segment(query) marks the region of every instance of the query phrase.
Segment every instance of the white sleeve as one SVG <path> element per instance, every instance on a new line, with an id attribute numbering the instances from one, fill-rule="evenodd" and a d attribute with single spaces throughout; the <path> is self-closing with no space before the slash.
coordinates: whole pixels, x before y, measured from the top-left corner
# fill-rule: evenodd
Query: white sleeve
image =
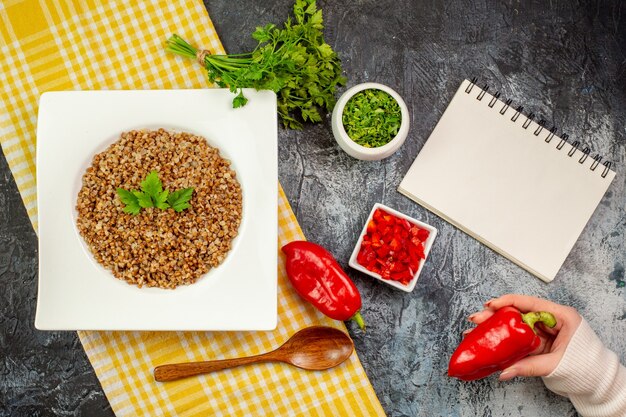
<path id="1" fill-rule="evenodd" d="M 616 354 L 605 347 L 587 322 L 583 319 L 568 345 L 565 354 L 553 372 L 549 375 L 542 378 L 547 388 L 556 393 L 569 398 L 579 413 L 585 417 L 626 417 L 626 368 L 620 364 L 619 359 Z"/>

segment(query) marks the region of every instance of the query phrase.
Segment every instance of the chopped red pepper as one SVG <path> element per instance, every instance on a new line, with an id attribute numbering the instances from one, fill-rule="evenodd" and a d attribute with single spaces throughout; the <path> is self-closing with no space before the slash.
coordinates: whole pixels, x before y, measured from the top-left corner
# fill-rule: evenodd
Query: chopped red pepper
<path id="1" fill-rule="evenodd" d="M 539 321 L 550 327 L 554 327 L 557 319 L 549 312 L 532 312 L 523 314 L 514 307 L 505 307 L 498 310 L 490 317 L 479 325 L 464 338 L 450 359 L 448 375 L 467 381 L 483 378 L 493 373 L 507 368 L 528 355 L 539 347 L 541 341 L 534 331 L 534 324 Z"/>
<path id="2" fill-rule="evenodd" d="M 417 238 L 423 242 L 424 241 L 428 238 L 429 234 L 429 233 L 427 230 L 423 229 L 418 229 L 417 236 Z"/>
<path id="3" fill-rule="evenodd" d="M 421 228 L 402 218 L 397 217 L 381 209 L 376 209 L 371 219 L 368 223 L 357 257 L 357 262 L 369 270 L 380 275 L 384 279 L 397 281 L 407 285 L 413 278 L 419 267 L 421 260 L 425 258 L 424 249 L 424 243 L 429 235 L 429 231 Z"/>

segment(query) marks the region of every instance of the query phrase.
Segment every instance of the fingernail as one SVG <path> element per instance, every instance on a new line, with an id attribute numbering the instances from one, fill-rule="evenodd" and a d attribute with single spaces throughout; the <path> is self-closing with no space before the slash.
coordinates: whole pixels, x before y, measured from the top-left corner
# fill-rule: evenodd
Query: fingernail
<path id="1" fill-rule="evenodd" d="M 515 375 L 512 369 L 508 368 L 510 369 L 505 369 L 505 370 L 501 372 L 498 379 L 501 381 L 506 381 L 511 379 L 514 378 Z"/>
<path id="2" fill-rule="evenodd" d="M 485 307 L 489 307 L 492 302 L 495 300 L 491 299 L 486 302 L 484 304 Z"/>
<path id="3" fill-rule="evenodd" d="M 469 315 L 467 319 L 469 320 L 467 321 L 474 322 L 475 316 L 476 318 L 476 313 L 473 314 L 470 315 L 470 317 Z"/>

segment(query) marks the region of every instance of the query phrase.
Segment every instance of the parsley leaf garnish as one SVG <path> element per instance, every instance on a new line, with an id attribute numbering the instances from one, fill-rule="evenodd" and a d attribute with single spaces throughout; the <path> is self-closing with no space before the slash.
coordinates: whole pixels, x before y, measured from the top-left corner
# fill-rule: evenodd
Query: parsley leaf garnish
<path id="1" fill-rule="evenodd" d="M 167 201 L 172 208 L 176 211 L 179 212 L 191 206 L 188 202 L 191 198 L 192 194 L 194 190 L 193 188 L 186 188 L 175 191 L 168 196 Z"/>
<path id="2" fill-rule="evenodd" d="M 245 96 L 244 98 L 243 92 L 241 89 L 239 93 L 233 100 L 233 108 L 238 108 L 244 106 L 248 101 L 248 100 Z"/>
<path id="3" fill-rule="evenodd" d="M 189 201 L 195 188 L 186 188 L 175 191 L 171 193 L 167 190 L 164 190 L 161 180 L 159 179 L 157 171 L 151 171 L 141 183 L 141 191 L 135 190 L 131 191 L 121 188 L 117 188 L 116 190 L 121 202 L 125 205 L 123 211 L 130 214 L 135 215 L 139 213 L 142 208 L 155 207 L 162 210 L 166 210 L 170 207 L 179 212 L 190 207 Z"/>
<path id="4" fill-rule="evenodd" d="M 117 188 L 117 192 L 119 196 L 121 201 L 125 204 L 123 211 L 127 213 L 135 215 L 138 214 L 141 208 L 139 204 L 138 199 L 133 193 L 122 188 Z"/>
<path id="5" fill-rule="evenodd" d="M 259 42 L 253 52 L 230 55 L 205 55 L 204 62 L 209 81 L 221 87 L 228 87 L 236 95 L 233 100 L 233 108 L 244 106 L 248 102 L 243 93 L 242 88 L 254 88 L 258 90 L 273 90 L 277 95 L 277 110 L 284 126 L 293 129 L 302 129 L 304 122 L 320 123 L 323 119 L 319 111 L 331 111 L 336 103 L 335 94 L 336 87 L 345 83 L 339 58 L 332 48 L 324 39 L 322 10 L 318 10 L 315 0 L 296 0 L 293 9 L 293 18 L 289 16 L 282 28 L 272 24 L 257 28 L 251 36 Z M 175 34 L 167 40 L 167 50 L 182 56 L 196 59 L 197 49 Z"/>
<path id="6" fill-rule="evenodd" d="M 150 195 L 143 192 L 137 191 L 133 191 L 132 193 L 134 194 L 138 201 L 139 206 L 143 208 L 147 208 L 155 206 L 154 205 L 150 196 Z"/>
<path id="7" fill-rule="evenodd" d="M 165 190 L 158 193 L 158 194 L 153 197 L 154 207 L 164 210 L 168 208 L 169 208 L 169 206 L 167 202 L 166 202 L 168 198 L 169 192 L 168 190 Z"/>
<path id="8" fill-rule="evenodd" d="M 156 171 L 151 171 L 141 183 L 141 187 L 142 191 L 152 197 L 163 191 L 162 184 L 160 180 Z"/>

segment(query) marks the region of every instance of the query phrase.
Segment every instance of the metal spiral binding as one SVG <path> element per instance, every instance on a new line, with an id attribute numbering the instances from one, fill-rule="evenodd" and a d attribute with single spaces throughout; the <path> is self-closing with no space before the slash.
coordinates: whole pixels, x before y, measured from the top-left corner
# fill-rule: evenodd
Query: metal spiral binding
<path id="1" fill-rule="evenodd" d="M 534 135 L 537 136 L 539 135 L 544 128 L 546 121 L 543 119 L 542 119 L 538 122 L 538 126 L 536 130 L 534 131 Z"/>
<path id="2" fill-rule="evenodd" d="M 557 128 L 553 126 L 550 130 L 550 132 L 546 138 L 545 141 L 546 143 L 550 143 L 550 142 L 556 133 L 557 129 Z"/>
<path id="3" fill-rule="evenodd" d="M 527 129 L 530 124 L 533 120 L 535 115 L 531 112 L 527 117 L 527 120 L 523 123 L 522 127 L 525 129 Z"/>
<path id="4" fill-rule="evenodd" d="M 559 143 L 556 147 L 557 150 L 561 150 L 563 146 L 567 141 L 569 139 L 569 135 L 568 134 L 564 134 L 561 136 L 561 140 Z"/>
<path id="5" fill-rule="evenodd" d="M 594 161 L 590 167 L 590 170 L 595 171 L 596 168 L 599 163 L 601 162 L 602 158 L 603 157 L 598 154 L 597 155 L 593 157 Z"/>
<path id="6" fill-rule="evenodd" d="M 587 158 L 588 157 L 590 152 L 590 148 L 589 147 L 585 147 L 582 152 L 583 152 L 583 156 L 579 159 L 579 163 L 581 163 L 582 164 Z"/>
<path id="7" fill-rule="evenodd" d="M 468 86 L 464 89 L 465 93 L 470 94 L 475 86 L 480 90 L 476 96 L 476 100 L 481 101 L 485 96 L 490 88 L 486 83 L 482 88 L 477 86 L 478 78 L 473 76 Z M 606 177 L 610 171 L 612 164 L 609 160 L 602 163 L 602 156 L 596 154 L 590 167 L 590 171 L 595 171 L 601 162 L 604 168 L 601 174 L 602 179 Z M 534 136 L 539 136 L 546 127 L 546 120 L 540 119 L 537 123 L 537 127 L 533 132 Z M 491 95 L 491 98 L 487 104 L 489 108 L 493 108 L 498 101 L 501 95 L 500 91 L 497 91 Z M 499 110 L 500 115 L 505 115 L 508 110 L 511 106 L 513 101 L 507 98 Z M 523 114 L 524 107 L 520 105 L 516 108 L 514 113 L 510 120 L 516 124 L 519 116 Z M 583 155 L 577 160 L 582 165 L 590 155 L 591 150 L 587 146 L 581 150 Z M 560 136 L 560 140 L 556 147 L 557 150 L 561 150 L 566 143 L 568 143 L 569 135 L 564 133 Z M 522 128 L 527 129 L 534 120 L 535 114 L 531 112 L 526 116 L 526 120 L 522 123 Z M 571 148 L 567 154 L 570 158 L 573 156 L 581 145 L 579 141 L 575 141 L 571 143 Z M 554 126 L 548 130 L 548 133 L 544 141 L 549 144 L 556 134 L 557 128 Z"/>
<path id="8" fill-rule="evenodd" d="M 516 122 L 518 118 L 522 112 L 524 108 L 523 106 L 518 106 L 518 109 L 517 107 L 516 112 L 511 119 L 511 121 Z"/>
<path id="9" fill-rule="evenodd" d="M 507 99 L 505 103 L 505 104 L 500 111 L 500 114 L 503 115 L 504 115 L 510 106 L 512 102 L 512 100 L 511 99 Z"/>
<path id="10" fill-rule="evenodd" d="M 500 92 L 496 92 L 492 97 L 488 105 L 490 108 L 494 108 L 493 107 L 498 100 L 500 96 Z"/>
<path id="11" fill-rule="evenodd" d="M 486 85 L 481 89 L 481 91 L 476 98 L 480 102 L 488 90 L 490 86 Z"/>
<path id="12" fill-rule="evenodd" d="M 572 147 L 571 149 L 568 153 L 569 158 L 570 157 L 573 156 L 573 155 L 578 148 L 580 144 L 580 142 L 579 141 L 575 141 L 572 143 Z"/>

